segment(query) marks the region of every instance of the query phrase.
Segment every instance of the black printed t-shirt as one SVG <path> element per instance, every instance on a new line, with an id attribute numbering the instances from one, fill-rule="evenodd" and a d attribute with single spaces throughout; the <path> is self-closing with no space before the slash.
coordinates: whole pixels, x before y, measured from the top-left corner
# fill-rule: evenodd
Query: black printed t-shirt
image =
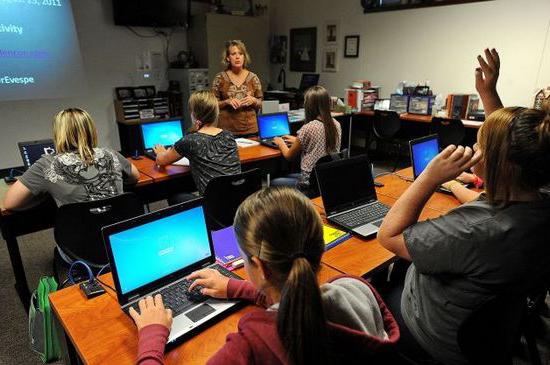
<path id="1" fill-rule="evenodd" d="M 192 175 L 198 191 L 202 195 L 209 181 L 213 178 L 219 176 L 237 174 L 241 172 L 241 168 L 237 145 L 233 136 L 230 132 L 224 130 L 216 135 L 210 135 L 198 132 L 187 135 L 174 144 L 174 148 L 180 155 L 189 158 Z"/>

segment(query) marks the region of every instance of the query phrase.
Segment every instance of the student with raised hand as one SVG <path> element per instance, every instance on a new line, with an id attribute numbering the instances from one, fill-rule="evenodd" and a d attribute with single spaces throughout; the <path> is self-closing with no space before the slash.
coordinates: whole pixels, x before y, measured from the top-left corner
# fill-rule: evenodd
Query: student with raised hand
<path id="1" fill-rule="evenodd" d="M 433 358 L 446 364 L 463 364 L 467 362 L 457 343 L 457 333 L 462 323 L 483 303 L 502 294 L 526 295 L 550 276 L 548 262 L 550 258 L 550 198 L 539 189 L 550 182 L 550 117 L 548 112 L 519 107 L 501 108 L 496 86 L 500 60 L 495 49 L 485 51 L 486 58 L 479 58 L 481 69 L 476 70 L 476 86 L 488 113 L 487 119 L 478 132 L 478 140 L 473 149 L 450 145 L 436 157 L 391 208 L 380 228 L 378 239 L 382 245 L 402 258 L 412 261 L 405 278 L 404 287 L 395 300 L 388 299 L 391 308 L 404 323 L 400 323 L 403 337 L 409 341 L 400 345 L 403 350 L 419 353 L 426 352 Z M 485 181 L 486 193 L 480 199 L 463 205 L 436 219 L 418 222 L 419 214 L 437 186 L 456 177 L 470 167 Z"/>
<path id="2" fill-rule="evenodd" d="M 6 194 L 4 201 L 5 209 L 13 210 L 22 209 L 32 204 L 34 198 L 48 192 L 59 206 L 66 204 L 107 198 L 123 193 L 123 182 L 134 183 L 139 179 L 139 170 L 119 153 L 110 149 L 97 147 L 97 131 L 92 118 L 86 111 L 78 108 L 69 108 L 59 112 L 54 118 L 53 125 L 53 137 L 56 153 L 52 155 L 44 155 L 31 166 L 10 188 Z"/>
<path id="3" fill-rule="evenodd" d="M 198 285 L 203 286 L 202 293 L 217 298 L 242 298 L 267 309 L 263 311 L 254 311 L 243 316 L 238 324 L 238 332 L 228 335 L 225 345 L 209 360 L 208 364 L 227 364 L 230 358 L 231 364 L 330 364 L 366 362 L 390 355 L 389 351 L 399 338 L 399 330 L 392 315 L 374 289 L 363 279 L 350 276 L 340 276 L 319 287 L 316 275 L 320 267 L 324 246 L 321 219 L 310 200 L 293 188 L 266 188 L 253 194 L 242 203 L 237 212 L 234 223 L 238 243 L 250 281 L 230 279 L 211 269 L 199 270 L 188 277 L 194 281 L 190 289 Z M 162 364 L 163 350 L 171 322 L 171 313 L 164 308 L 159 296 L 140 301 L 140 313 L 130 312 L 139 329 L 138 364 Z"/>
<path id="4" fill-rule="evenodd" d="M 304 96 L 305 119 L 305 123 L 295 136 L 275 137 L 274 141 L 278 146 L 286 160 L 292 160 L 300 154 L 300 159 L 301 172 L 298 174 L 291 174 L 286 177 L 273 179 L 270 186 L 289 186 L 298 187 L 299 190 L 306 191 L 309 187 L 309 179 L 315 165 L 320 158 L 329 154 L 339 152 L 341 145 L 341 127 L 339 122 L 332 118 L 330 111 L 330 97 L 326 89 L 321 86 L 314 86 L 307 90 Z M 289 148 L 286 144 L 285 140 L 291 144 Z"/>
<path id="5" fill-rule="evenodd" d="M 167 149 L 160 145 L 155 146 L 153 150 L 157 153 L 156 163 L 160 166 L 168 165 L 184 157 L 189 159 L 192 175 L 198 191 L 202 195 L 209 181 L 213 178 L 219 176 L 237 174 L 241 172 L 241 168 L 237 145 L 231 132 L 217 128 L 219 112 L 218 101 L 213 93 L 205 90 L 192 93 L 188 103 L 193 125 L 192 131 L 174 144 L 173 148 Z M 195 197 L 191 194 L 182 193 L 171 198 L 170 203 L 182 202 Z"/>

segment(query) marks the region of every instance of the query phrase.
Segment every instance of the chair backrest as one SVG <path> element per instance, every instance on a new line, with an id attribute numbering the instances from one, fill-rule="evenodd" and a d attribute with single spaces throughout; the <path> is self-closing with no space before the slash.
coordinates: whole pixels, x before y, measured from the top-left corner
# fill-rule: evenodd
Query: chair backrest
<path id="1" fill-rule="evenodd" d="M 399 114 L 394 111 L 389 111 L 375 110 L 373 125 L 373 131 L 377 137 L 384 140 L 388 140 L 393 138 L 397 133 L 400 129 L 401 123 L 400 119 Z"/>
<path id="2" fill-rule="evenodd" d="M 57 210 L 54 232 L 56 242 L 64 252 L 74 260 L 81 260 L 86 262 L 94 268 L 99 268 L 108 263 L 108 259 L 102 237 L 101 232 L 102 227 L 143 214 L 145 209 L 139 198 L 134 193 L 126 193 L 105 199 L 63 205 Z"/>
<path id="3" fill-rule="evenodd" d="M 344 149 L 341 151 L 336 153 L 332 153 L 324 156 L 319 159 L 316 163 L 314 168 L 310 175 L 309 184 L 309 190 L 303 193 L 310 198 L 318 197 L 320 194 L 315 169 L 322 164 L 333 161 L 345 159 L 349 158 L 349 149 Z"/>
<path id="4" fill-rule="evenodd" d="M 443 149 L 452 144 L 456 145 L 460 144 L 463 140 L 465 136 L 465 128 L 461 120 L 457 119 L 452 119 L 433 117 L 430 126 L 430 133 L 437 133 L 439 140 L 440 148 Z"/>
<path id="5" fill-rule="evenodd" d="M 471 364 L 512 364 L 512 352 L 514 345 L 519 339 L 521 322 L 526 305 L 526 295 L 516 295 L 508 294 L 494 297 L 481 305 L 463 322 L 458 331 L 457 338 L 460 349 Z"/>
<path id="6" fill-rule="evenodd" d="M 261 171 L 256 168 L 239 174 L 218 176 L 210 180 L 207 185 L 204 192 L 205 204 L 205 210 L 210 228 L 223 228 L 232 225 L 237 210 L 239 206 L 248 196 L 262 188 L 262 184 Z"/>

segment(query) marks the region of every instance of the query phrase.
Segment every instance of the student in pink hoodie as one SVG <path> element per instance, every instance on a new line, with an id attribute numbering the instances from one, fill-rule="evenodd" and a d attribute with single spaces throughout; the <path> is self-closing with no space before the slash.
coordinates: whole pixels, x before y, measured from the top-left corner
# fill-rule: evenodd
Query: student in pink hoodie
<path id="1" fill-rule="evenodd" d="M 252 195 L 242 203 L 236 215 L 234 225 L 240 249 L 250 281 L 230 279 L 211 269 L 204 269 L 191 274 L 189 278 L 195 280 L 192 286 L 201 285 L 203 294 L 218 298 L 243 298 L 267 309 L 248 313 L 240 319 L 237 332 L 228 335 L 225 345 L 209 360 L 209 364 L 237 364 L 325 364 L 374 362 L 391 357 L 390 350 L 399 338 L 399 329 L 392 315 L 375 290 L 364 279 L 348 276 L 340 276 L 319 287 L 316 274 L 319 269 L 324 247 L 321 219 L 309 199 L 293 188 L 266 188 Z M 164 308 L 161 295 L 149 297 L 139 303 L 141 313 L 130 311 L 139 331 L 138 364 L 162 364 L 164 346 L 169 333 L 172 319 L 170 310 Z"/>

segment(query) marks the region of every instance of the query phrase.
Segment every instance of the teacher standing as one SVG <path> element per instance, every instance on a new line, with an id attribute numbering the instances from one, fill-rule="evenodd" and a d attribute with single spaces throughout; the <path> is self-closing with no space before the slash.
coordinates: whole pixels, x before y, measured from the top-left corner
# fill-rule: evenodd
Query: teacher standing
<path id="1" fill-rule="evenodd" d="M 212 89 L 218 100 L 220 112 L 218 123 L 219 128 L 225 129 L 236 135 L 242 136 L 254 134 L 258 132 L 256 113 L 261 106 L 263 95 L 261 84 L 257 75 L 248 70 L 247 67 L 251 62 L 250 57 L 243 42 L 239 40 L 232 40 L 225 43 L 225 48 L 222 54 L 222 62 L 226 67 L 225 71 L 219 73 L 215 76 Z"/>

